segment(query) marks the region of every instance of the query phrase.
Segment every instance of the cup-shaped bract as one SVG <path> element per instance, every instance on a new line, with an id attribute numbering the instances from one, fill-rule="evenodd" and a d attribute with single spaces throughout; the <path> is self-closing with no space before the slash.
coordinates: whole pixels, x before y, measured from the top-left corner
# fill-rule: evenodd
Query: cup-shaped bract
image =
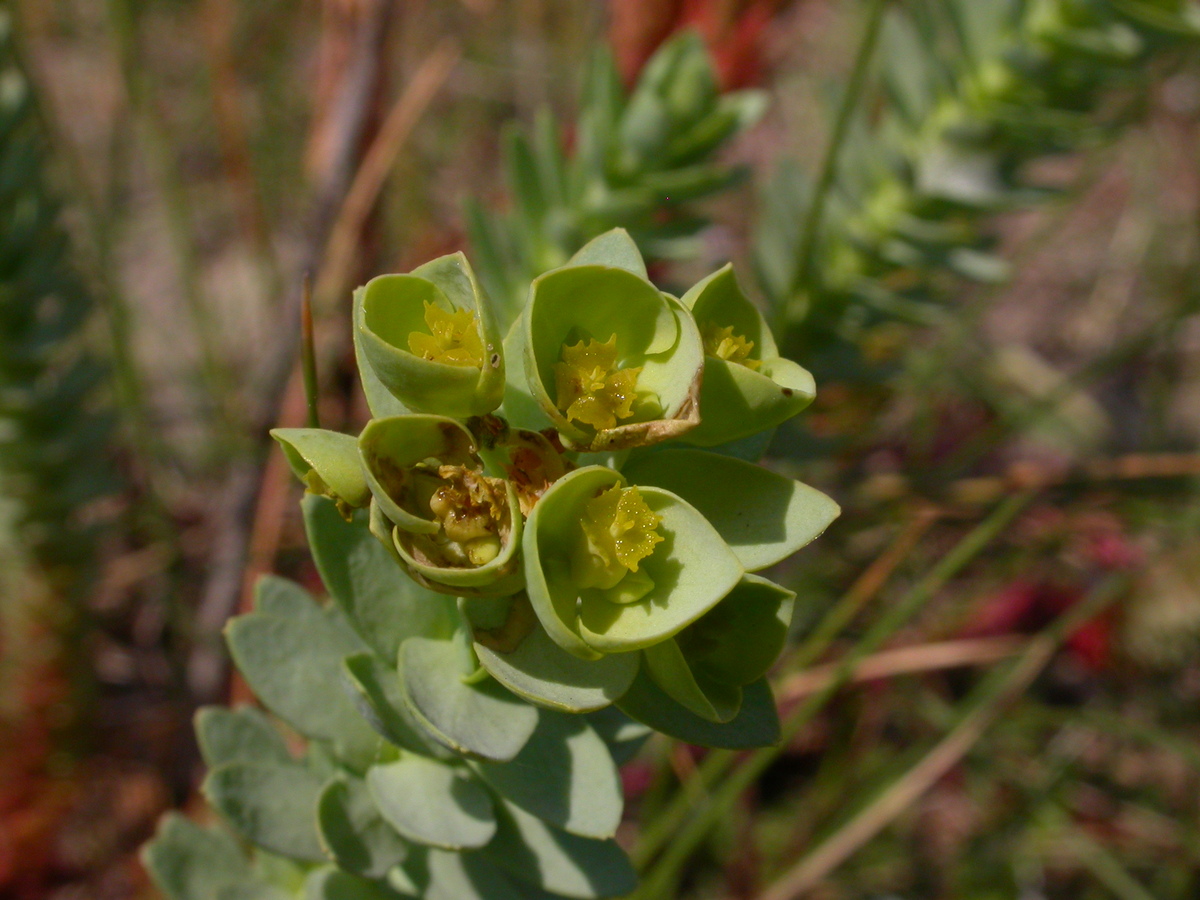
<path id="1" fill-rule="evenodd" d="M 627 268 L 600 264 L 569 264 L 534 279 L 523 321 L 525 374 L 530 393 L 566 441 L 575 450 L 599 450 L 648 445 L 682 435 L 698 424 L 697 405 L 704 358 L 699 333 L 685 307 Z"/>
<path id="2" fill-rule="evenodd" d="M 349 517 L 352 509 L 366 507 L 370 501 L 371 495 L 361 469 L 356 439 L 352 436 L 320 428 L 279 428 L 271 430 L 271 436 L 278 441 L 293 472 L 306 485 L 307 492 L 328 497 L 334 501 L 344 516 Z"/>
<path id="3" fill-rule="evenodd" d="M 508 594 L 522 587 L 518 552 L 522 530 L 522 520 L 517 493 L 508 481 L 485 474 L 472 434 L 459 423 L 447 417 L 417 414 L 372 420 L 359 437 L 360 460 L 373 497 L 372 530 L 381 539 L 389 539 L 402 565 L 416 581 L 434 590 L 457 595 Z"/>
<path id="4" fill-rule="evenodd" d="M 794 604 L 794 593 L 758 576 L 747 574 L 719 604 L 669 641 L 648 648 L 645 653 L 647 671 L 664 692 L 696 714 L 715 722 L 726 722 L 734 718 L 740 709 L 743 688 L 766 675 L 785 644 Z"/>
<path id="5" fill-rule="evenodd" d="M 692 287 L 681 300 L 690 309 L 702 337 L 705 355 L 705 374 L 700 399 L 701 424 L 683 438 L 688 442 L 702 446 L 713 446 L 741 439 L 776 426 L 803 410 L 815 397 L 815 383 L 811 374 L 797 363 L 781 357 L 766 320 L 741 289 L 729 264 Z"/>
<path id="6" fill-rule="evenodd" d="M 694 508 L 674 494 L 658 488 L 629 485 L 617 471 L 601 466 L 589 466 L 570 473 L 555 483 L 537 503 L 526 524 L 524 562 L 527 590 L 532 606 L 548 635 L 562 648 L 582 658 L 597 659 L 606 654 L 636 651 L 669 639 L 708 612 L 740 581 L 743 567 L 712 526 Z"/>
<path id="7" fill-rule="evenodd" d="M 433 260 L 407 274 L 382 275 L 371 280 L 362 290 L 361 303 L 356 304 L 359 347 L 375 376 L 409 411 L 463 417 L 489 413 L 502 402 L 505 382 L 502 338 L 488 303 L 465 256 L 460 252 Z"/>

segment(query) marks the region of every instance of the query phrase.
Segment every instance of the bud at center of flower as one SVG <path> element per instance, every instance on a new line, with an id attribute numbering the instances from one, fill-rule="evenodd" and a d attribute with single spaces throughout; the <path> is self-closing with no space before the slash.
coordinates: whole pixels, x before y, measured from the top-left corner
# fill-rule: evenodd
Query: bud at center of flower
<path id="1" fill-rule="evenodd" d="M 448 312 L 430 301 L 424 301 L 424 319 L 430 333 L 412 332 L 407 339 L 411 353 L 427 360 L 456 366 L 481 368 L 485 357 L 476 317 L 467 309 Z"/>
<path id="2" fill-rule="evenodd" d="M 581 522 L 582 539 L 572 559 L 572 577 L 581 588 L 597 588 L 608 591 L 608 599 L 620 603 L 631 603 L 640 599 L 653 588 L 653 582 L 639 566 L 665 538 L 657 532 L 662 520 L 649 507 L 636 487 L 614 485 L 587 502 Z"/>
<path id="3" fill-rule="evenodd" d="M 748 358 L 754 347 L 754 342 L 734 333 L 733 326 L 709 326 L 704 331 L 703 338 L 705 354 L 727 361 L 740 364 L 756 371 L 761 365 L 760 361 Z"/>
<path id="4" fill-rule="evenodd" d="M 603 343 L 595 340 L 581 341 L 574 345 L 564 345 L 560 362 L 555 365 L 557 396 L 557 406 L 569 420 L 581 422 L 598 430 L 614 428 L 619 420 L 633 416 L 632 405 L 636 397 L 637 379 L 642 367 L 617 368 L 616 334 Z"/>
<path id="5" fill-rule="evenodd" d="M 453 564 L 482 566 L 491 561 L 499 554 L 502 542 L 500 532 L 507 508 L 503 480 L 486 477 L 476 470 L 458 465 L 441 465 L 437 471 L 442 483 L 433 490 L 428 502 L 432 513 L 441 526 L 441 531 L 433 538 L 448 561 Z"/>

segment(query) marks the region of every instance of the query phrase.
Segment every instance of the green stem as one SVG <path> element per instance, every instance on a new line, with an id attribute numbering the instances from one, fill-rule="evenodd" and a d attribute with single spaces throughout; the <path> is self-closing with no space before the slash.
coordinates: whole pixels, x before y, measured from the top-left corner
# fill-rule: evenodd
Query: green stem
<path id="1" fill-rule="evenodd" d="M 742 765 L 713 790 L 708 805 L 687 810 L 684 821 L 680 821 L 668 847 L 648 874 L 636 897 L 646 900 L 671 896 L 679 871 L 716 821 L 727 814 L 739 797 L 783 751 L 793 736 L 814 718 L 851 676 L 858 663 L 881 646 L 998 536 L 1035 495 L 1034 491 L 1024 491 L 1009 498 L 965 537 L 912 588 L 886 610 L 842 660 L 827 685 L 811 695 L 783 719 L 780 743 L 751 753 Z"/>
<path id="2" fill-rule="evenodd" d="M 301 350 L 301 361 L 307 409 L 307 425 L 311 428 L 320 428 L 319 405 L 319 394 L 312 311 L 312 278 L 306 273 L 302 289 L 301 312 L 302 339 Z"/>
<path id="3" fill-rule="evenodd" d="M 824 151 L 817 183 L 800 228 L 795 270 L 787 300 L 781 307 L 776 326 L 778 333 L 782 333 L 797 302 L 797 296 L 806 284 L 827 201 L 837 176 L 839 159 L 864 87 L 879 36 L 888 0 L 871 0 L 863 33 L 828 143 Z"/>

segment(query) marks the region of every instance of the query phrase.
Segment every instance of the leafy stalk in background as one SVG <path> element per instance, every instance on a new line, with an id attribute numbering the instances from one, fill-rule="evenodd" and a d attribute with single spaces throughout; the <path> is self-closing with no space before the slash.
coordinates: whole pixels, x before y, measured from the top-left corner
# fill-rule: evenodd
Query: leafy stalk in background
<path id="1" fill-rule="evenodd" d="M 1185 0 L 1106 0 L 1084 3 L 1073 0 L 927 0 L 887 11 L 881 35 L 879 67 L 889 101 L 878 121 L 871 121 L 851 88 L 846 96 L 846 134 L 836 131 L 824 174 L 814 182 L 794 168 L 784 168 L 769 186 L 757 235 L 756 258 L 760 282 L 780 322 L 792 325 L 794 340 L 813 347 L 832 333 L 850 338 L 880 320 L 927 324 L 938 319 L 948 277 L 990 283 L 1005 280 L 1009 266 L 993 253 L 988 227 L 995 214 L 1025 207 L 1054 194 L 1054 189 L 1035 181 L 1029 164 L 1054 155 L 1079 150 L 1116 135 L 1130 105 L 1144 97 L 1148 75 L 1164 55 L 1192 46 L 1200 34 L 1200 7 Z"/>
<path id="2" fill-rule="evenodd" d="M 87 520 L 90 505 L 113 492 L 119 483 L 105 451 L 115 421 L 106 396 L 107 369 L 88 348 L 86 333 L 93 307 L 92 297 L 71 266 L 67 236 L 59 223 L 59 207 L 45 184 L 46 145 L 28 86 L 15 54 L 8 9 L 0 4 L 0 489 L 14 504 L 14 532 L 38 578 L 57 600 L 49 627 L 63 645 L 61 659 L 79 674 L 86 669 L 81 651 L 86 599 L 93 588 L 103 522 Z"/>
<path id="3" fill-rule="evenodd" d="M 571 151 L 564 150 L 557 125 L 548 113 L 540 114 L 531 134 L 515 126 L 507 132 L 504 162 L 512 207 L 505 213 L 490 212 L 473 202 L 468 211 L 470 236 L 484 286 L 510 322 L 523 302 L 530 280 L 539 273 L 563 264 L 583 243 L 614 227 L 625 227 L 649 258 L 695 257 L 695 236 L 709 223 L 689 206 L 731 185 L 746 173 L 717 163 L 712 157 L 733 137 L 761 116 L 765 97 L 755 90 L 721 94 L 706 50 L 698 35 L 687 31 L 667 42 L 647 64 L 631 94 L 625 96 L 609 51 L 598 50 L 586 74 Z"/>

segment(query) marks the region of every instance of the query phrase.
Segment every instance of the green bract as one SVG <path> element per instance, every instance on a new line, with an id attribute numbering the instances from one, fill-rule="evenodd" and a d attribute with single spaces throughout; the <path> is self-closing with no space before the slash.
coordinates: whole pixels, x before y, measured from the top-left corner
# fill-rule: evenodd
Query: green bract
<path id="1" fill-rule="evenodd" d="M 570 446 L 582 450 L 600 450 L 649 445 L 683 435 L 699 424 L 698 400 L 704 360 L 700 336 L 690 315 L 678 301 L 660 291 L 645 278 L 644 264 L 624 232 L 614 232 L 583 248 L 570 263 L 534 279 L 528 304 L 520 323 L 525 379 L 530 395 Z M 620 254 L 620 244 L 627 242 L 633 253 Z"/>
<path id="2" fill-rule="evenodd" d="M 429 415 L 408 415 L 372 420 L 358 438 L 364 474 L 373 496 L 372 532 L 392 546 L 405 569 L 422 585 L 448 593 L 477 593 L 510 594 L 522 586 L 516 553 L 521 541 L 522 520 L 517 493 L 511 482 L 485 474 L 472 434 L 451 418 Z"/>
<path id="3" fill-rule="evenodd" d="M 371 495 L 360 466 L 356 441 L 352 436 L 322 429 L 300 428 L 279 428 L 271 431 L 271 435 L 279 442 L 293 471 L 311 493 L 326 496 L 338 503 L 340 508 L 362 508 L 370 502 Z"/>
<path id="4" fill-rule="evenodd" d="M 738 440 L 774 427 L 802 411 L 815 397 L 815 382 L 808 371 L 792 361 L 780 357 L 773 337 L 763 316 L 742 292 L 729 264 L 691 288 L 681 300 L 690 309 L 701 334 L 705 352 L 705 371 L 700 400 L 700 425 L 683 439 L 700 446 L 712 446 Z"/>
<path id="5" fill-rule="evenodd" d="M 792 613 L 794 593 L 757 576 L 747 575 L 717 606 L 674 638 L 646 649 L 645 654 L 648 672 L 655 682 L 671 697 L 701 717 L 716 722 L 731 721 L 741 708 L 743 688 L 763 677 L 774 663 L 784 645 Z"/>
<path id="6" fill-rule="evenodd" d="M 457 253 L 431 261 L 407 275 L 383 275 L 371 280 L 362 290 L 361 302 L 356 304 L 359 345 L 372 372 L 387 390 L 409 410 L 461 417 L 485 414 L 495 409 L 503 398 L 505 377 L 501 337 L 490 308 L 463 253 Z"/>
<path id="7" fill-rule="evenodd" d="M 713 608 L 743 576 L 742 566 L 714 528 L 690 505 L 672 493 L 656 488 L 629 488 L 621 474 L 605 467 L 593 466 L 577 470 L 555 483 L 540 501 L 529 518 L 525 555 L 526 586 L 534 609 L 547 634 L 562 648 L 582 658 L 598 658 L 606 654 L 628 652 L 653 645 L 673 636 Z M 654 530 L 660 539 L 634 570 L 623 571 L 616 564 L 608 571 L 585 526 L 591 504 L 613 488 L 635 490 L 659 523 Z"/>

